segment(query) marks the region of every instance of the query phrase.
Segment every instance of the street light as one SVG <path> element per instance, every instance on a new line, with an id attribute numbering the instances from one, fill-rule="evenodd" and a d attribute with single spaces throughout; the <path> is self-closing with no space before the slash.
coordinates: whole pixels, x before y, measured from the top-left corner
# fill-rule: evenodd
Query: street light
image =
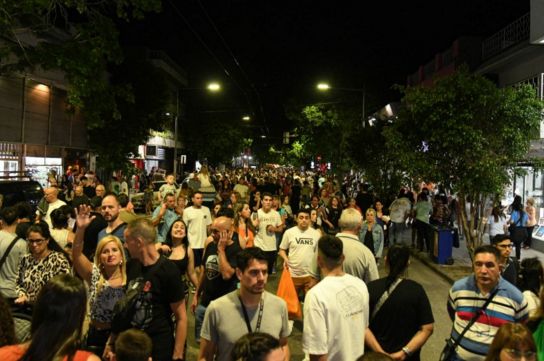
<path id="1" fill-rule="evenodd" d="M 321 82 L 316 85 L 316 88 L 320 91 L 336 90 L 343 91 L 356 92 L 361 93 L 362 97 L 362 103 L 361 118 L 363 127 L 365 126 L 366 102 L 366 86 L 364 83 L 363 88 L 353 88 L 335 87 L 331 87 L 329 83 L 323 82 Z"/>
<path id="2" fill-rule="evenodd" d="M 241 118 L 243 119 L 241 120 L 248 121 L 251 119 L 249 115 L 246 115 Z"/>
<path id="3" fill-rule="evenodd" d="M 180 91 L 193 90 L 202 90 L 202 88 L 178 88 L 176 91 L 176 113 L 174 119 L 174 158 L 173 171 L 176 178 L 177 176 L 177 151 L 178 129 L 178 120 L 180 112 Z M 210 82 L 206 87 L 209 91 L 215 93 L 220 91 L 221 87 L 220 83 L 216 82 Z M 169 113 L 166 114 L 169 115 Z"/>
<path id="4" fill-rule="evenodd" d="M 219 83 L 215 82 L 212 82 L 207 85 L 207 89 L 212 92 L 217 92 L 221 90 L 221 85 Z"/>
<path id="5" fill-rule="evenodd" d="M 327 83 L 318 83 L 317 85 L 317 89 L 323 91 L 329 90 L 330 89 L 330 85 Z"/>

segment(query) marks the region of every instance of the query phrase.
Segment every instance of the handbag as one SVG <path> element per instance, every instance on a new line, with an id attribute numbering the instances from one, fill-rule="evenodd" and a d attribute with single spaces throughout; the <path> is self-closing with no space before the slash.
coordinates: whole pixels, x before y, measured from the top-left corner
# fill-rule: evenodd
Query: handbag
<path id="1" fill-rule="evenodd" d="M 446 344 L 443 349 L 440 356 L 439 361 L 452 361 L 455 354 L 456 354 L 455 349 L 459 344 L 464 335 L 473 324 L 480 315 L 487 307 L 498 291 L 498 287 L 490 296 L 483 305 L 475 314 L 470 320 L 462 331 L 454 341 L 451 337 L 446 340 Z"/>
<path id="2" fill-rule="evenodd" d="M 302 309 L 294 283 L 288 270 L 283 270 L 280 280 L 278 285 L 277 296 L 281 298 L 286 302 L 287 306 L 288 313 L 289 319 L 302 319 Z"/>

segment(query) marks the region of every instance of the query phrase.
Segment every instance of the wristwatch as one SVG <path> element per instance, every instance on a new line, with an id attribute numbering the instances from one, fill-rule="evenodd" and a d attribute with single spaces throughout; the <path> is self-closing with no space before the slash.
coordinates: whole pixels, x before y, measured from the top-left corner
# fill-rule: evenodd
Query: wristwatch
<path id="1" fill-rule="evenodd" d="M 402 349 L 403 352 L 409 357 L 411 356 L 412 352 L 407 346 L 404 346 Z"/>

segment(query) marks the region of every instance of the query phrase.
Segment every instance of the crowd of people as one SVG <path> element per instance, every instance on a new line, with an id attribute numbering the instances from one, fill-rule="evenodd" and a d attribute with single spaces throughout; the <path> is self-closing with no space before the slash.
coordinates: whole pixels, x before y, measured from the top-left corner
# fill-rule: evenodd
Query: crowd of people
<path id="1" fill-rule="evenodd" d="M 95 360 L 99 357 L 109 360 L 186 360 L 188 332 L 193 332 L 199 347 L 199 360 L 290 360 L 288 341 L 293 327 L 285 300 L 266 290 L 268 279 L 278 272 L 288 272 L 303 306 L 303 350 L 309 360 L 421 360 L 421 349 L 434 331 L 434 318 L 428 297 L 422 286 L 406 277 L 411 249 L 432 252 L 434 228 L 456 227 L 459 207 L 454 199 L 431 185 L 422 187 L 416 192 L 404 187 L 394 200 L 378 198 L 356 175 L 339 179 L 316 173 L 272 169 L 211 171 L 205 166 L 177 187 L 174 176 L 167 175 L 158 195 L 159 205 L 150 209 L 147 215 L 136 215 L 130 206 L 129 189 L 114 192 L 87 176 L 71 174 L 75 196 L 61 201 L 62 190 L 54 184 L 47 188 L 36 212 L 24 203 L 2 209 L 0 237 L 0 302 L 5 303 L 0 320 L 0 359 L 5 360 L 56 359 Z M 487 360 L 536 359 L 536 353 L 544 350 L 536 340 L 544 340 L 544 304 L 541 300 L 544 272 L 538 259 L 519 260 L 519 248 L 530 245 L 530 232 L 535 223 L 534 201 L 529 199 L 525 208 L 516 197 L 507 218 L 502 207 L 493 207 L 489 221 L 490 243 L 474 250 L 473 274 L 453 284 L 446 304 L 453 323 L 451 336 L 452 360 Z M 195 329 L 188 329 L 188 312 L 194 313 Z M 377 267 L 383 262 L 388 275 L 380 278 Z M 510 257 L 514 245 L 517 257 Z"/>

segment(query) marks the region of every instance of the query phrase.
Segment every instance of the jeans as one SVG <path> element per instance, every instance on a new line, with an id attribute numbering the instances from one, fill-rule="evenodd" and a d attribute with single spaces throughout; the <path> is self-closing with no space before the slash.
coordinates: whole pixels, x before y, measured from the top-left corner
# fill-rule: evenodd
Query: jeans
<path id="1" fill-rule="evenodd" d="M 199 303 L 195 311 L 195 340 L 198 344 L 200 341 L 200 335 L 206 309 L 206 307 Z"/>

